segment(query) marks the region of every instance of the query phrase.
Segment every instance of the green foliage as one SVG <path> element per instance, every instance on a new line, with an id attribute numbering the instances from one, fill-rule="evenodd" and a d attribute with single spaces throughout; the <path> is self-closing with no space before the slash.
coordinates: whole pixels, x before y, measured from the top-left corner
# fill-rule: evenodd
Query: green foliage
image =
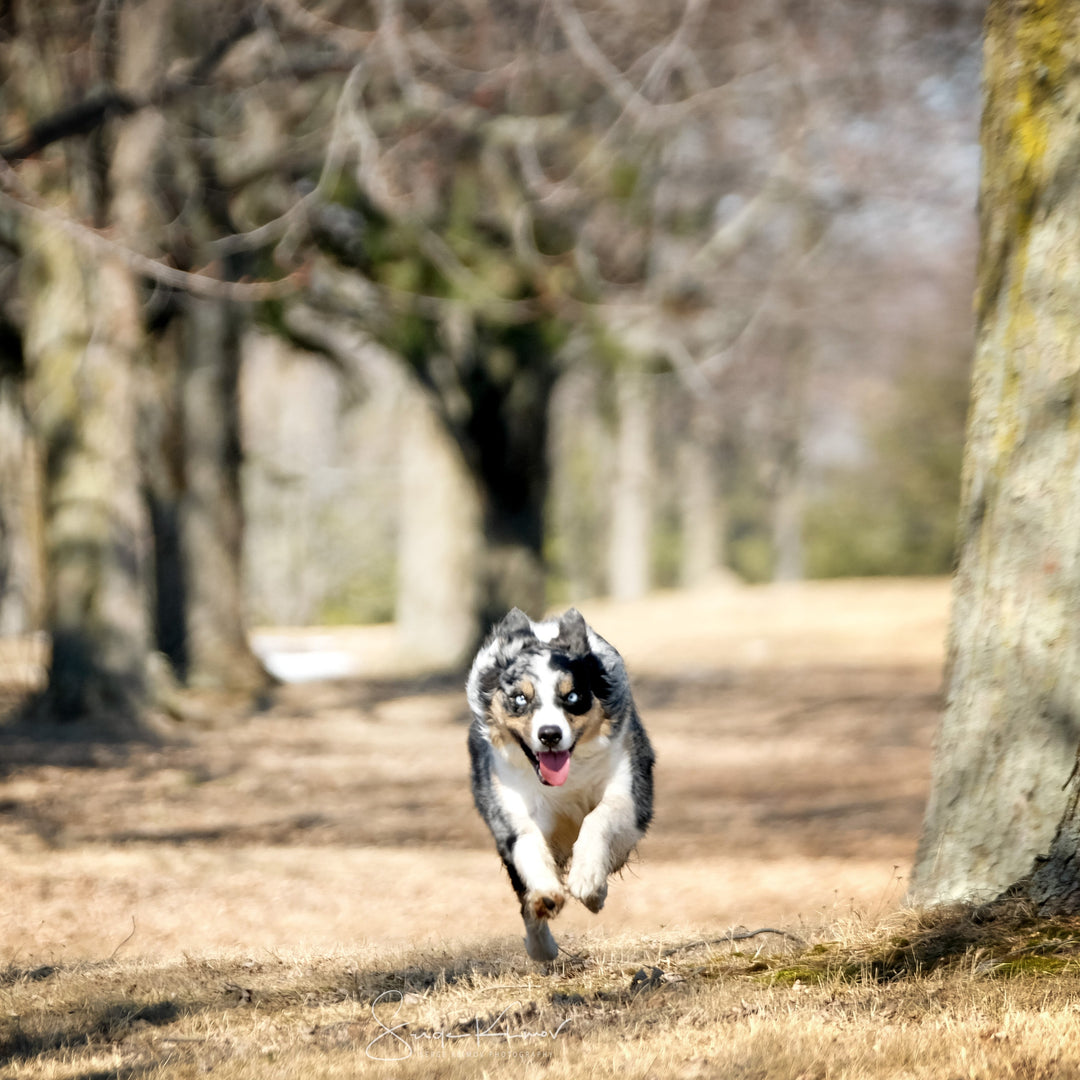
<path id="1" fill-rule="evenodd" d="M 1025 975 L 1055 974 L 1060 972 L 1069 966 L 1069 962 L 1061 957 L 1045 956 L 1024 956 L 1005 961 L 991 970 L 991 974 L 998 978 L 1013 978 Z"/>
<path id="2" fill-rule="evenodd" d="M 639 164 L 620 158 L 613 163 L 610 176 L 610 193 L 616 199 L 622 201 L 630 199 L 636 193 L 641 177 L 641 169 Z"/>
<path id="3" fill-rule="evenodd" d="M 807 507 L 805 520 L 806 564 L 809 577 L 924 574 L 948 573 L 952 568 L 968 385 L 967 369 L 932 372 L 915 363 L 900 380 L 895 405 L 871 434 L 872 455 L 868 465 L 834 471 L 827 479 L 823 492 Z"/>

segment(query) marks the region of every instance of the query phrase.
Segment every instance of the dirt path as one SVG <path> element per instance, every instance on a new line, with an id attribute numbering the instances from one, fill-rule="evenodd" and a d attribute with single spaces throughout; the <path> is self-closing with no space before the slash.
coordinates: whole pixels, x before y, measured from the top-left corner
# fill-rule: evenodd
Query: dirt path
<path id="1" fill-rule="evenodd" d="M 152 957 L 221 950 L 346 949 L 363 945 L 517 936 L 514 898 L 470 800 L 466 779 L 465 704 L 458 680 L 409 679 L 388 628 L 334 632 L 369 678 L 286 688 L 272 709 L 226 729 L 191 733 L 186 743 L 151 750 L 0 741 L 0 965 L 18 956 L 20 965 L 109 956 L 116 948 Z M 936 721 L 947 594 L 945 582 L 883 581 L 665 594 L 632 605 L 581 605 L 588 619 L 624 652 L 658 757 L 656 823 L 631 871 L 615 883 L 602 916 L 568 909 L 557 924 L 566 945 L 579 934 L 693 927 L 720 932 L 732 925 L 816 923 L 854 909 L 877 912 L 898 903 L 913 852 L 927 787 L 930 738 Z"/>

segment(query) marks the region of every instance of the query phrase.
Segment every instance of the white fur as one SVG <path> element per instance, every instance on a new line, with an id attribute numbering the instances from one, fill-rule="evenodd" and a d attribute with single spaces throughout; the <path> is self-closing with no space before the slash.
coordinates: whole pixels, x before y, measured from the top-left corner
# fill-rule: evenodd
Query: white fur
<path id="1" fill-rule="evenodd" d="M 538 640 L 545 643 L 549 643 L 556 638 L 559 632 L 559 625 L 557 620 L 548 620 L 537 622 L 530 620 L 530 624 L 534 635 Z"/>
<path id="2" fill-rule="evenodd" d="M 502 803 L 519 838 L 514 849 L 514 864 L 529 892 L 549 894 L 562 890 L 555 855 L 549 847 L 558 823 L 569 818 L 579 827 L 565 884 L 571 895 L 596 912 L 603 906 L 610 872 L 622 865 L 642 835 L 636 824 L 635 808 L 631 792 L 632 774 L 622 737 L 614 740 L 604 736 L 575 749 L 567 782 L 561 786 L 539 786 L 534 771 L 515 747 L 506 747 L 496 755 L 496 774 Z"/>
<path id="3" fill-rule="evenodd" d="M 584 817 L 574 848 L 567 884 L 570 894 L 596 912 L 602 907 L 606 896 L 608 876 L 618 867 L 622 866 L 642 835 L 636 824 L 636 815 L 631 786 L 632 776 L 628 757 L 620 754 L 599 802 L 591 812 Z"/>
<path id="4" fill-rule="evenodd" d="M 536 691 L 541 703 L 539 708 L 533 713 L 531 729 L 531 747 L 535 753 L 545 750 L 568 750 L 573 744 L 573 734 L 562 709 L 556 702 L 556 688 L 560 674 L 545 664 L 536 675 Z M 539 732 L 544 726 L 555 726 L 560 729 L 561 739 L 559 743 L 550 746 L 540 741 Z M 571 770 L 571 776 L 574 771 L 573 764 Z"/>

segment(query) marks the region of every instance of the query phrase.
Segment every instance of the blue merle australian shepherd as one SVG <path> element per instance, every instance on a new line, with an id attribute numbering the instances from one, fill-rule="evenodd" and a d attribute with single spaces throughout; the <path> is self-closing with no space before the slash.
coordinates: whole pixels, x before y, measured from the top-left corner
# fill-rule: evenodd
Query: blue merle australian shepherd
<path id="1" fill-rule="evenodd" d="M 552 961 L 559 951 L 547 925 L 571 895 L 595 913 L 605 905 L 608 877 L 623 866 L 651 820 L 653 752 L 635 707 L 623 659 L 573 608 L 557 619 L 535 623 L 516 607 L 497 625 L 477 655 L 467 680 L 467 694 L 473 717 L 468 740 L 474 801 L 492 834 L 521 905 L 528 955 L 538 961 Z"/>

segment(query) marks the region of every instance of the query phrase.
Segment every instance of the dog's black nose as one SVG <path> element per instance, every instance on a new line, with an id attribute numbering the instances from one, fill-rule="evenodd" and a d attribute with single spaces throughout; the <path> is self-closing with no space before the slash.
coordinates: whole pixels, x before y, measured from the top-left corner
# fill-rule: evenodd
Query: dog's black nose
<path id="1" fill-rule="evenodd" d="M 539 741 L 545 746 L 549 748 L 555 747 L 562 739 L 562 731 L 560 727 L 556 725 L 545 725 L 540 728 L 538 732 Z"/>

